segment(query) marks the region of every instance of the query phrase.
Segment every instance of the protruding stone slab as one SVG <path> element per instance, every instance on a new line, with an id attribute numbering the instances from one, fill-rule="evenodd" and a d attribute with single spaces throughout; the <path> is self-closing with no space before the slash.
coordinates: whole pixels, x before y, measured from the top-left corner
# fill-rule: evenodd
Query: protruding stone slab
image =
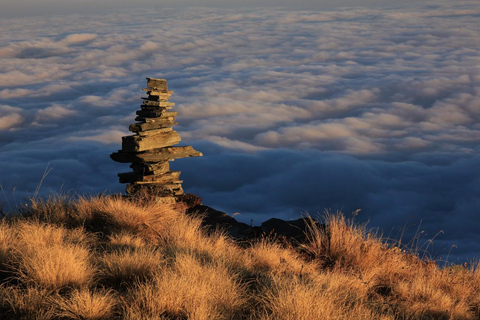
<path id="1" fill-rule="evenodd" d="M 170 117 L 166 118 L 158 118 L 158 120 L 149 122 L 131 124 L 128 129 L 132 132 L 139 133 L 163 128 L 168 127 L 170 127 L 179 124 L 175 121 L 175 117 Z"/>
<path id="2" fill-rule="evenodd" d="M 192 146 L 183 146 L 179 147 L 168 147 L 159 149 L 155 149 L 139 153 L 125 152 L 121 150 L 119 152 L 110 154 L 110 157 L 115 161 L 123 163 L 140 162 L 138 163 L 147 162 L 159 162 L 172 160 L 180 158 L 191 157 L 198 157 L 204 155 L 200 152 L 194 150 Z"/>
<path id="3" fill-rule="evenodd" d="M 173 188 L 177 188 L 182 186 L 180 185 L 184 182 L 181 180 L 165 181 L 161 181 L 138 181 L 134 183 L 140 185 L 141 185 L 160 184 L 164 186 L 168 186 Z"/>
<path id="4" fill-rule="evenodd" d="M 129 152 L 138 152 L 165 147 L 167 147 L 178 144 L 181 140 L 180 135 L 175 131 L 168 132 L 162 132 L 157 134 L 153 134 L 145 136 L 138 135 L 122 137 L 122 151 Z"/>
<path id="5" fill-rule="evenodd" d="M 178 183 L 181 171 L 170 171 L 165 173 L 156 175 L 155 174 L 147 175 L 139 174 L 134 172 L 122 173 L 118 174 L 120 183 L 133 183 L 135 182 L 139 184 L 150 183 L 158 183 L 165 184 Z"/>
<path id="6" fill-rule="evenodd" d="M 175 117 L 168 117 L 164 116 L 155 118 L 141 117 L 139 116 L 135 118 L 135 121 L 140 121 L 145 123 L 150 122 L 159 122 L 168 120 L 169 121 L 174 121 L 175 119 Z"/>

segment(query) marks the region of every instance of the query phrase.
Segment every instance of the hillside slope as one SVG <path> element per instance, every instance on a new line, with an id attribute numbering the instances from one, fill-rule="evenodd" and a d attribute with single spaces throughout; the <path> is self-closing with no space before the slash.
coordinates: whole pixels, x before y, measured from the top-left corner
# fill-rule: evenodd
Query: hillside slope
<path id="1" fill-rule="evenodd" d="M 425 261 L 396 247 L 388 246 L 362 226 L 355 226 L 340 215 L 327 215 L 328 232 L 313 225 L 307 235 L 307 242 L 294 246 L 284 241 L 263 238 L 245 243 L 236 242 L 220 232 L 207 234 L 201 227 L 202 219 L 183 214 L 186 207 L 161 205 L 145 199 L 127 200 L 120 197 L 98 197 L 89 199 L 67 200 L 59 198 L 32 201 L 22 217 L 2 220 L 0 224 L 0 319 L 306 319 L 478 319 L 480 315 L 480 272 L 477 267 L 468 269 L 461 266 L 439 269 L 432 261 Z"/>

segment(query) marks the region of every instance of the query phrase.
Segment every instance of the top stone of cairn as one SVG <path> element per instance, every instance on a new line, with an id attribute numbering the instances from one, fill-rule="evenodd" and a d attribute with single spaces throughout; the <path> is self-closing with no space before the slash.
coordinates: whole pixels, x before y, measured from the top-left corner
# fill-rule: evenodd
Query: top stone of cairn
<path id="1" fill-rule="evenodd" d="M 163 91 L 167 92 L 168 90 L 167 80 L 163 79 L 151 78 L 147 78 L 147 87 L 159 91 Z"/>

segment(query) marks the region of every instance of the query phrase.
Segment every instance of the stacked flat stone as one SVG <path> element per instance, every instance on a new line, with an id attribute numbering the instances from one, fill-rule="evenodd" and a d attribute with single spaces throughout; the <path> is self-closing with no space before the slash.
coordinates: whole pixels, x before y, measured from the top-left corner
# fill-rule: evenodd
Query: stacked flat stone
<path id="1" fill-rule="evenodd" d="M 163 79 L 147 78 L 147 88 L 142 90 L 147 91 L 148 97 L 143 99 L 143 103 L 137 112 L 136 123 L 130 125 L 129 130 L 136 134 L 122 137 L 122 149 L 110 156 L 114 161 L 125 163 L 131 163 L 132 172 L 118 174 L 120 183 L 127 183 L 126 192 L 132 195 L 144 189 L 167 202 L 174 202 L 176 197 L 183 194 L 182 183 L 180 179 L 180 171 L 170 171 L 169 162 L 179 158 L 202 156 L 202 153 L 195 150 L 190 146 L 180 146 L 172 147 L 181 141 L 179 134 L 171 127 L 176 125 L 175 118 L 178 113 L 170 111 L 175 104 L 168 101 L 174 91 L 168 91 L 167 81 Z"/>

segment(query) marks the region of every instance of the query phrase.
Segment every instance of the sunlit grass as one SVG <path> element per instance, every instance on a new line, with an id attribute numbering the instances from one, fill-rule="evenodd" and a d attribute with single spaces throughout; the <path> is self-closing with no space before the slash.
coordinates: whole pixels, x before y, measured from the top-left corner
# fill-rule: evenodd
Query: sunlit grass
<path id="1" fill-rule="evenodd" d="M 243 288 L 236 276 L 230 273 L 228 269 L 214 261 L 203 263 L 196 257 L 189 254 L 182 254 L 177 256 L 175 261 L 171 266 L 167 266 L 160 270 L 150 282 L 138 284 L 131 290 L 131 298 L 125 307 L 125 312 L 129 318 L 133 318 L 137 315 L 143 314 L 152 318 L 156 315 L 193 319 L 231 319 L 240 314 L 245 301 Z"/>
<path id="2" fill-rule="evenodd" d="M 120 285 L 124 284 L 128 285 L 134 281 L 148 278 L 152 274 L 156 271 L 159 270 L 164 263 L 162 255 L 155 248 L 139 248 L 139 249 L 116 251 L 103 255 L 100 259 L 100 263 L 102 271 L 102 275 L 109 283 L 113 285 L 117 284 Z"/>
<path id="3" fill-rule="evenodd" d="M 115 308 L 118 303 L 114 295 L 113 291 L 107 291 L 103 290 L 99 291 L 91 291 L 87 289 L 82 289 L 80 290 L 75 290 L 65 297 L 60 296 L 52 297 L 51 302 L 55 307 L 55 316 L 61 319 L 88 319 L 92 320 L 109 319 L 119 315 L 115 313 Z"/>
<path id="4" fill-rule="evenodd" d="M 131 200 L 120 197 L 100 197 L 72 200 L 60 197 L 33 201 L 23 216 L 1 220 L 0 226 L 0 319 L 325 319 L 479 319 L 480 312 L 480 269 L 477 265 L 440 268 L 433 261 L 422 259 L 418 253 L 406 252 L 397 246 L 383 242 L 380 236 L 363 225 L 357 225 L 340 214 L 327 214 L 323 217 L 328 227 L 324 228 L 311 221 L 306 243 L 296 245 L 269 239 L 259 239 L 240 245 L 221 232 L 207 234 L 201 228 L 201 217 L 186 216 L 181 206 L 163 205 L 147 199 Z"/>
<path id="5" fill-rule="evenodd" d="M 52 289 L 60 289 L 66 287 L 77 287 L 88 285 L 93 279 L 96 272 L 95 268 L 91 264 L 91 253 L 87 243 L 87 235 L 80 229 L 68 229 L 57 226 L 28 221 L 19 221 L 16 226 L 17 232 L 12 244 L 13 256 L 10 264 L 11 268 L 22 282 L 31 283 L 35 285 Z"/>

